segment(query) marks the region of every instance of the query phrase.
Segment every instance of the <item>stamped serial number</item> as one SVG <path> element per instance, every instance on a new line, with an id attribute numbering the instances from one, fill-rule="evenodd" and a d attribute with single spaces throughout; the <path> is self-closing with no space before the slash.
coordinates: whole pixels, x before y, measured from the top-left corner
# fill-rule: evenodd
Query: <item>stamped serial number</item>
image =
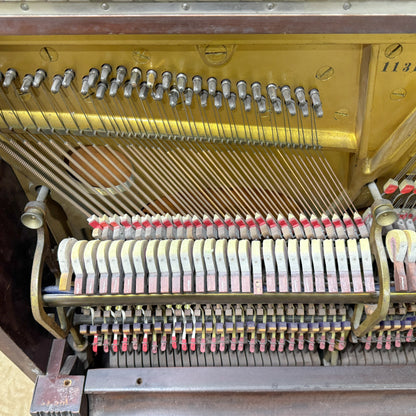
<path id="1" fill-rule="evenodd" d="M 416 64 L 409 62 L 401 63 L 403 62 L 385 62 L 385 63 L 381 72 L 416 72 Z"/>

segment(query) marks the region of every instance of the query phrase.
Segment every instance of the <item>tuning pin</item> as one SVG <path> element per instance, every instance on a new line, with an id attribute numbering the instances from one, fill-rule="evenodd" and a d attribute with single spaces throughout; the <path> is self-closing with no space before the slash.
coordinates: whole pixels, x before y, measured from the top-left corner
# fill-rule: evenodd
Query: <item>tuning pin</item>
<path id="1" fill-rule="evenodd" d="M 236 94 L 232 92 L 231 94 L 230 92 L 230 97 L 228 99 L 228 104 L 231 111 L 234 111 L 236 108 Z"/>
<path id="2" fill-rule="evenodd" d="M 222 106 L 222 93 L 219 91 L 217 91 L 214 98 L 214 106 L 218 109 L 220 109 Z"/>
<path id="3" fill-rule="evenodd" d="M 248 94 L 247 94 L 244 100 L 244 108 L 246 112 L 252 111 L 251 110 L 251 105 L 252 99 L 250 95 Z"/>
<path id="4" fill-rule="evenodd" d="M 176 87 L 172 87 L 169 94 L 169 104 L 171 107 L 175 107 L 177 104 L 179 97 L 179 92 Z"/>
<path id="5" fill-rule="evenodd" d="M 268 84 L 266 88 L 268 96 L 271 102 L 273 103 L 278 100 L 277 93 L 277 88 L 276 84 L 270 83 L 272 84 Z"/>
<path id="6" fill-rule="evenodd" d="M 170 87 L 170 86 L 172 79 L 172 73 L 168 71 L 166 71 L 162 73 L 162 86 L 164 90 L 168 90 Z"/>
<path id="7" fill-rule="evenodd" d="M 3 86 L 5 88 L 9 87 L 13 81 L 17 78 L 17 72 L 15 69 L 11 68 L 7 70 L 4 77 Z"/>
<path id="8" fill-rule="evenodd" d="M 241 100 L 245 100 L 245 99 L 247 95 L 247 85 L 245 81 L 242 80 L 237 83 L 237 85 L 238 95 Z"/>
<path id="9" fill-rule="evenodd" d="M 206 90 L 202 90 L 200 94 L 200 101 L 201 107 L 207 107 L 208 99 L 208 92 Z"/>
<path id="10" fill-rule="evenodd" d="M 132 88 L 136 88 L 141 79 L 142 73 L 140 69 L 136 67 L 133 67 L 131 71 L 130 82 Z"/>
<path id="11" fill-rule="evenodd" d="M 34 79 L 32 85 L 35 88 L 39 88 L 41 84 L 46 78 L 47 74 L 46 73 L 43 69 L 38 69 L 35 74 Z"/>
<path id="12" fill-rule="evenodd" d="M 226 79 L 225 79 L 221 81 L 222 91 L 224 98 L 228 100 L 230 98 L 231 92 L 231 84 L 230 80 Z"/>
<path id="13" fill-rule="evenodd" d="M 66 69 L 64 73 L 64 75 L 62 83 L 62 87 L 67 88 L 68 88 L 75 77 L 75 72 L 71 69 Z"/>
<path id="14" fill-rule="evenodd" d="M 177 86 L 179 93 L 183 93 L 185 90 L 186 89 L 187 77 L 184 73 L 179 73 L 176 78 Z"/>
<path id="15" fill-rule="evenodd" d="M 282 105 L 281 101 L 279 97 L 277 97 L 277 100 L 273 102 L 273 108 L 276 114 L 281 114 L 282 110 Z"/>
<path id="16" fill-rule="evenodd" d="M 157 75 L 156 71 L 152 69 L 151 69 L 147 71 L 146 76 L 146 83 L 148 88 L 151 89 L 152 89 L 155 83 Z"/>
<path id="17" fill-rule="evenodd" d="M 112 97 L 113 97 L 117 94 L 119 87 L 120 84 L 118 82 L 116 78 L 113 78 L 110 82 L 109 96 Z"/>
<path id="18" fill-rule="evenodd" d="M 58 93 L 60 89 L 62 84 L 63 78 L 61 75 L 55 75 L 53 79 L 52 85 L 51 88 L 51 92 L 54 94 Z"/>
<path id="19" fill-rule="evenodd" d="M 127 98 L 131 98 L 133 90 L 133 87 L 130 81 L 129 81 L 125 83 L 124 90 L 124 97 Z"/>
<path id="20" fill-rule="evenodd" d="M 281 92 L 285 102 L 285 104 L 288 110 L 289 114 L 293 115 L 292 116 L 296 115 L 296 110 L 295 103 L 291 96 L 291 94 L 290 87 L 286 85 L 281 88 Z"/>
<path id="21" fill-rule="evenodd" d="M 299 108 L 300 108 L 304 117 L 308 117 L 309 113 L 308 106 L 308 104 L 306 100 L 304 88 L 302 87 L 297 87 L 294 92 L 298 101 Z"/>
<path id="22" fill-rule="evenodd" d="M 214 96 L 215 96 L 217 88 L 217 81 L 215 77 L 209 77 L 207 81 L 208 87 L 208 91 L 209 95 Z"/>
<path id="23" fill-rule="evenodd" d="M 260 100 L 262 96 L 261 93 L 261 84 L 258 82 L 254 82 L 251 86 L 253 97 L 253 98 L 256 102 Z"/>
<path id="24" fill-rule="evenodd" d="M 127 68 L 123 66 L 118 66 L 116 70 L 116 79 L 119 85 L 120 86 L 123 82 L 127 74 Z"/>
<path id="25" fill-rule="evenodd" d="M 34 78 L 32 75 L 28 74 L 24 76 L 20 90 L 21 93 L 23 94 L 27 93 L 32 85 Z"/>
<path id="26" fill-rule="evenodd" d="M 320 97 L 319 92 L 317 89 L 313 89 L 309 91 L 310 99 L 311 97 L 312 102 L 313 110 L 314 108 L 316 114 L 319 118 L 323 117 L 323 112 L 322 105 Z"/>
<path id="27" fill-rule="evenodd" d="M 89 90 L 89 76 L 87 75 L 82 78 L 82 83 L 80 93 L 84 96 L 88 94 Z"/>
<path id="28" fill-rule="evenodd" d="M 142 82 L 140 86 L 139 94 L 139 98 L 142 100 L 146 100 L 147 97 L 150 90 L 147 83 L 146 82 Z"/>
<path id="29" fill-rule="evenodd" d="M 192 102 L 193 94 L 193 90 L 190 88 L 186 88 L 184 95 L 185 99 L 185 105 L 190 106 L 191 106 Z"/>
<path id="30" fill-rule="evenodd" d="M 196 75 L 197 76 L 194 76 L 192 80 L 193 82 L 193 90 L 196 95 L 200 94 L 202 89 L 202 79 L 200 76 Z"/>
<path id="31" fill-rule="evenodd" d="M 112 66 L 109 64 L 106 63 L 102 65 L 101 68 L 100 82 L 107 83 L 108 78 L 112 70 Z"/>
<path id="32" fill-rule="evenodd" d="M 88 79 L 88 86 L 89 88 L 93 88 L 96 84 L 98 80 L 99 74 L 99 73 L 98 69 L 94 68 L 91 68 L 89 72 Z"/>
<path id="33" fill-rule="evenodd" d="M 154 90 L 153 99 L 156 101 L 161 101 L 163 98 L 164 92 L 165 90 L 162 84 L 160 83 L 156 85 Z"/>
<path id="34" fill-rule="evenodd" d="M 106 91 L 108 87 L 106 83 L 101 82 L 99 83 L 98 83 L 96 91 L 96 98 L 100 100 L 102 100 L 104 97 Z"/>
<path id="35" fill-rule="evenodd" d="M 260 100 L 257 101 L 258 109 L 259 113 L 264 113 L 267 111 L 266 100 L 266 99 L 263 95 L 262 97 L 261 95 Z"/>

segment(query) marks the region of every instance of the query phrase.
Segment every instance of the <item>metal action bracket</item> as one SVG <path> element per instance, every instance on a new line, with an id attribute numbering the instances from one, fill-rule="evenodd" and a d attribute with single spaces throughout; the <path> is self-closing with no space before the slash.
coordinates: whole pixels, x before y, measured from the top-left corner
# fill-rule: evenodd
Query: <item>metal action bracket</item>
<path id="1" fill-rule="evenodd" d="M 57 338 L 65 338 L 68 332 L 60 327 L 53 318 L 48 315 L 44 309 L 44 306 L 42 298 L 42 275 L 44 262 L 48 252 L 49 244 L 49 236 L 46 228 L 43 226 L 37 230 L 37 242 L 32 267 L 30 292 L 32 313 L 36 321 L 46 329 L 54 336 Z M 61 312 L 60 315 L 64 315 Z"/>
<path id="2" fill-rule="evenodd" d="M 32 416 L 49 415 L 87 416 L 87 402 L 83 393 L 85 376 L 77 376 L 69 375 L 75 364 L 77 357 L 73 355 L 69 355 L 62 366 L 66 341 L 64 340 L 54 340 L 47 368 L 47 374 L 37 378 L 35 389 L 30 411 Z"/>
<path id="3" fill-rule="evenodd" d="M 383 242 L 382 233 L 383 225 L 390 225 L 384 222 L 387 218 L 393 222 L 395 218 L 391 216 L 391 212 L 394 214 L 391 204 L 387 204 L 385 200 L 377 198 L 372 206 L 372 212 L 373 220 L 370 232 L 370 240 L 371 250 L 375 257 L 379 276 L 379 294 L 377 306 L 373 313 L 366 318 L 361 324 L 359 324 L 364 308 L 363 304 L 357 305 L 354 311 L 354 315 L 352 320 L 353 324 L 353 332 L 355 336 L 360 337 L 371 331 L 374 326 L 386 317 L 390 303 L 390 275 L 385 248 Z"/>

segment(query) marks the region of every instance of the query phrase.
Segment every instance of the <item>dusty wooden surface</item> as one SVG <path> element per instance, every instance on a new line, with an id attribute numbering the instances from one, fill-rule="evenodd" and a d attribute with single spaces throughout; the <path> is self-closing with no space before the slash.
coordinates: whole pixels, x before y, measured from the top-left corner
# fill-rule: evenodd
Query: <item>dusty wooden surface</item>
<path id="1" fill-rule="evenodd" d="M 24 416 L 29 415 L 29 410 L 33 392 L 34 384 L 24 373 L 7 358 L 4 354 L 0 352 L 0 416 Z"/>

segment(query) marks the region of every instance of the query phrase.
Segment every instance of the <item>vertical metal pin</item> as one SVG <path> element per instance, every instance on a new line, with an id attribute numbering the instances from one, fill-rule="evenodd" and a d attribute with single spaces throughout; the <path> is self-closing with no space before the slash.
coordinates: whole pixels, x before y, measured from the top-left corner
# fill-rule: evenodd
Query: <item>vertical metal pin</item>
<path id="1" fill-rule="evenodd" d="M 200 94 L 200 103 L 203 108 L 207 107 L 208 101 L 208 96 L 209 96 L 207 91 L 206 90 L 202 90 Z"/>
<path id="2" fill-rule="evenodd" d="M 136 88 L 141 79 L 142 73 L 140 69 L 136 67 L 135 67 L 131 69 L 130 83 L 133 88 Z"/>
<path id="3" fill-rule="evenodd" d="M 32 85 L 34 78 L 32 75 L 28 74 L 24 76 L 20 90 L 21 93 L 23 94 L 27 93 Z"/>
<path id="4" fill-rule="evenodd" d="M 157 75 L 156 71 L 152 69 L 151 69 L 147 71 L 146 76 L 146 83 L 148 88 L 151 89 L 152 89 L 155 83 Z"/>
<path id="5" fill-rule="evenodd" d="M 64 75 L 62 83 L 62 87 L 67 88 L 68 88 L 75 77 L 75 72 L 71 69 L 66 69 L 64 73 Z"/>
<path id="6" fill-rule="evenodd" d="M 89 91 L 89 76 L 87 75 L 83 77 L 82 82 L 81 89 L 80 91 L 81 95 L 87 95 Z"/>
<path id="7" fill-rule="evenodd" d="M 228 99 L 228 104 L 231 111 L 234 111 L 236 108 L 236 94 L 232 92 L 231 91 L 230 96 Z"/>
<path id="8" fill-rule="evenodd" d="M 242 80 L 237 83 L 237 85 L 238 95 L 241 100 L 245 100 L 245 99 L 247 95 L 247 85 L 245 81 Z"/>
<path id="9" fill-rule="evenodd" d="M 94 88 L 98 80 L 99 74 L 99 73 L 98 69 L 94 68 L 91 68 L 89 72 L 88 79 L 88 84 L 89 88 Z"/>
<path id="10" fill-rule="evenodd" d="M 127 68 L 124 66 L 118 66 L 116 70 L 116 79 L 119 85 L 120 86 L 123 82 L 127 74 Z"/>
<path id="11" fill-rule="evenodd" d="M 124 97 L 127 98 L 131 98 L 133 89 L 133 86 L 129 80 L 125 85 L 124 88 Z"/>
<path id="12" fill-rule="evenodd" d="M 108 78 L 112 70 L 112 66 L 109 64 L 103 64 L 101 67 L 101 71 L 100 82 L 107 83 Z"/>
<path id="13" fill-rule="evenodd" d="M 165 91 L 169 89 L 171 84 L 172 78 L 172 73 L 168 71 L 164 71 L 162 75 L 162 84 L 163 88 Z"/>
<path id="14" fill-rule="evenodd" d="M 58 93 L 60 89 L 62 84 L 63 78 L 61 75 L 55 75 L 53 79 L 52 85 L 51 88 L 51 92 L 54 94 Z"/>
<path id="15" fill-rule="evenodd" d="M 41 84 L 46 78 L 47 74 L 46 73 L 43 69 L 38 69 L 35 74 L 34 79 L 32 85 L 35 88 L 39 88 Z"/>
<path id="16" fill-rule="evenodd" d="M 179 73 L 176 78 L 178 92 L 183 93 L 185 90 L 186 89 L 187 77 L 184 73 Z"/>
<path id="17" fill-rule="evenodd" d="M 309 113 L 308 106 L 308 104 L 306 100 L 304 88 L 302 87 L 297 87 L 294 92 L 298 101 L 299 108 L 300 108 L 304 117 L 308 117 Z"/>
<path id="18" fill-rule="evenodd" d="M 11 84 L 17 77 L 17 72 L 15 69 L 11 68 L 9 68 L 6 72 L 4 77 L 3 86 L 4 88 L 8 88 Z"/>
<path id="19" fill-rule="evenodd" d="M 252 93 L 253 95 L 253 99 L 256 101 L 260 101 L 262 96 L 261 93 L 261 85 L 259 82 L 255 82 L 251 84 Z"/>
<path id="20" fill-rule="evenodd" d="M 185 97 L 185 103 L 187 106 L 191 106 L 192 102 L 193 94 L 193 90 L 190 88 L 186 88 L 184 95 Z"/>
<path id="21" fill-rule="evenodd" d="M 212 77 L 209 77 L 207 81 L 208 87 L 208 91 L 209 95 L 214 96 L 215 96 L 217 88 L 217 82 L 216 78 Z"/>
<path id="22" fill-rule="evenodd" d="M 270 101 L 273 103 L 278 100 L 277 93 L 277 88 L 276 84 L 272 83 L 270 84 L 268 84 L 266 88 Z"/>
<path id="23" fill-rule="evenodd" d="M 156 85 L 154 89 L 153 99 L 156 101 L 161 101 L 163 98 L 164 92 L 165 90 L 162 84 L 160 83 Z"/>
<path id="24" fill-rule="evenodd" d="M 150 89 L 149 88 L 147 82 L 142 82 L 140 86 L 139 94 L 139 98 L 142 100 L 146 100 L 147 97 Z"/>
<path id="25" fill-rule="evenodd" d="M 251 105 L 252 99 L 251 95 L 247 94 L 244 100 L 244 108 L 246 112 L 250 112 L 251 110 Z"/>
<path id="26" fill-rule="evenodd" d="M 99 84 L 98 82 L 96 93 L 96 98 L 100 100 L 102 100 L 104 97 L 106 90 L 107 92 L 108 87 L 106 83 L 100 82 Z"/>
<path id="27" fill-rule="evenodd" d="M 320 97 L 319 92 L 317 89 L 313 89 L 309 91 L 310 99 L 311 97 L 312 102 L 313 110 L 314 108 L 316 114 L 319 118 L 323 117 L 323 112 L 322 105 Z"/>
<path id="28" fill-rule="evenodd" d="M 202 90 L 202 79 L 199 75 L 197 75 L 192 78 L 193 83 L 193 90 L 196 95 L 200 94 Z"/>
<path id="29" fill-rule="evenodd" d="M 231 92 L 231 82 L 229 79 L 225 79 L 221 81 L 222 90 L 224 98 L 228 100 L 230 98 Z"/>
<path id="30" fill-rule="evenodd" d="M 179 97 L 179 92 L 177 88 L 173 87 L 172 87 L 169 94 L 169 104 L 171 107 L 175 107 L 177 104 Z"/>

